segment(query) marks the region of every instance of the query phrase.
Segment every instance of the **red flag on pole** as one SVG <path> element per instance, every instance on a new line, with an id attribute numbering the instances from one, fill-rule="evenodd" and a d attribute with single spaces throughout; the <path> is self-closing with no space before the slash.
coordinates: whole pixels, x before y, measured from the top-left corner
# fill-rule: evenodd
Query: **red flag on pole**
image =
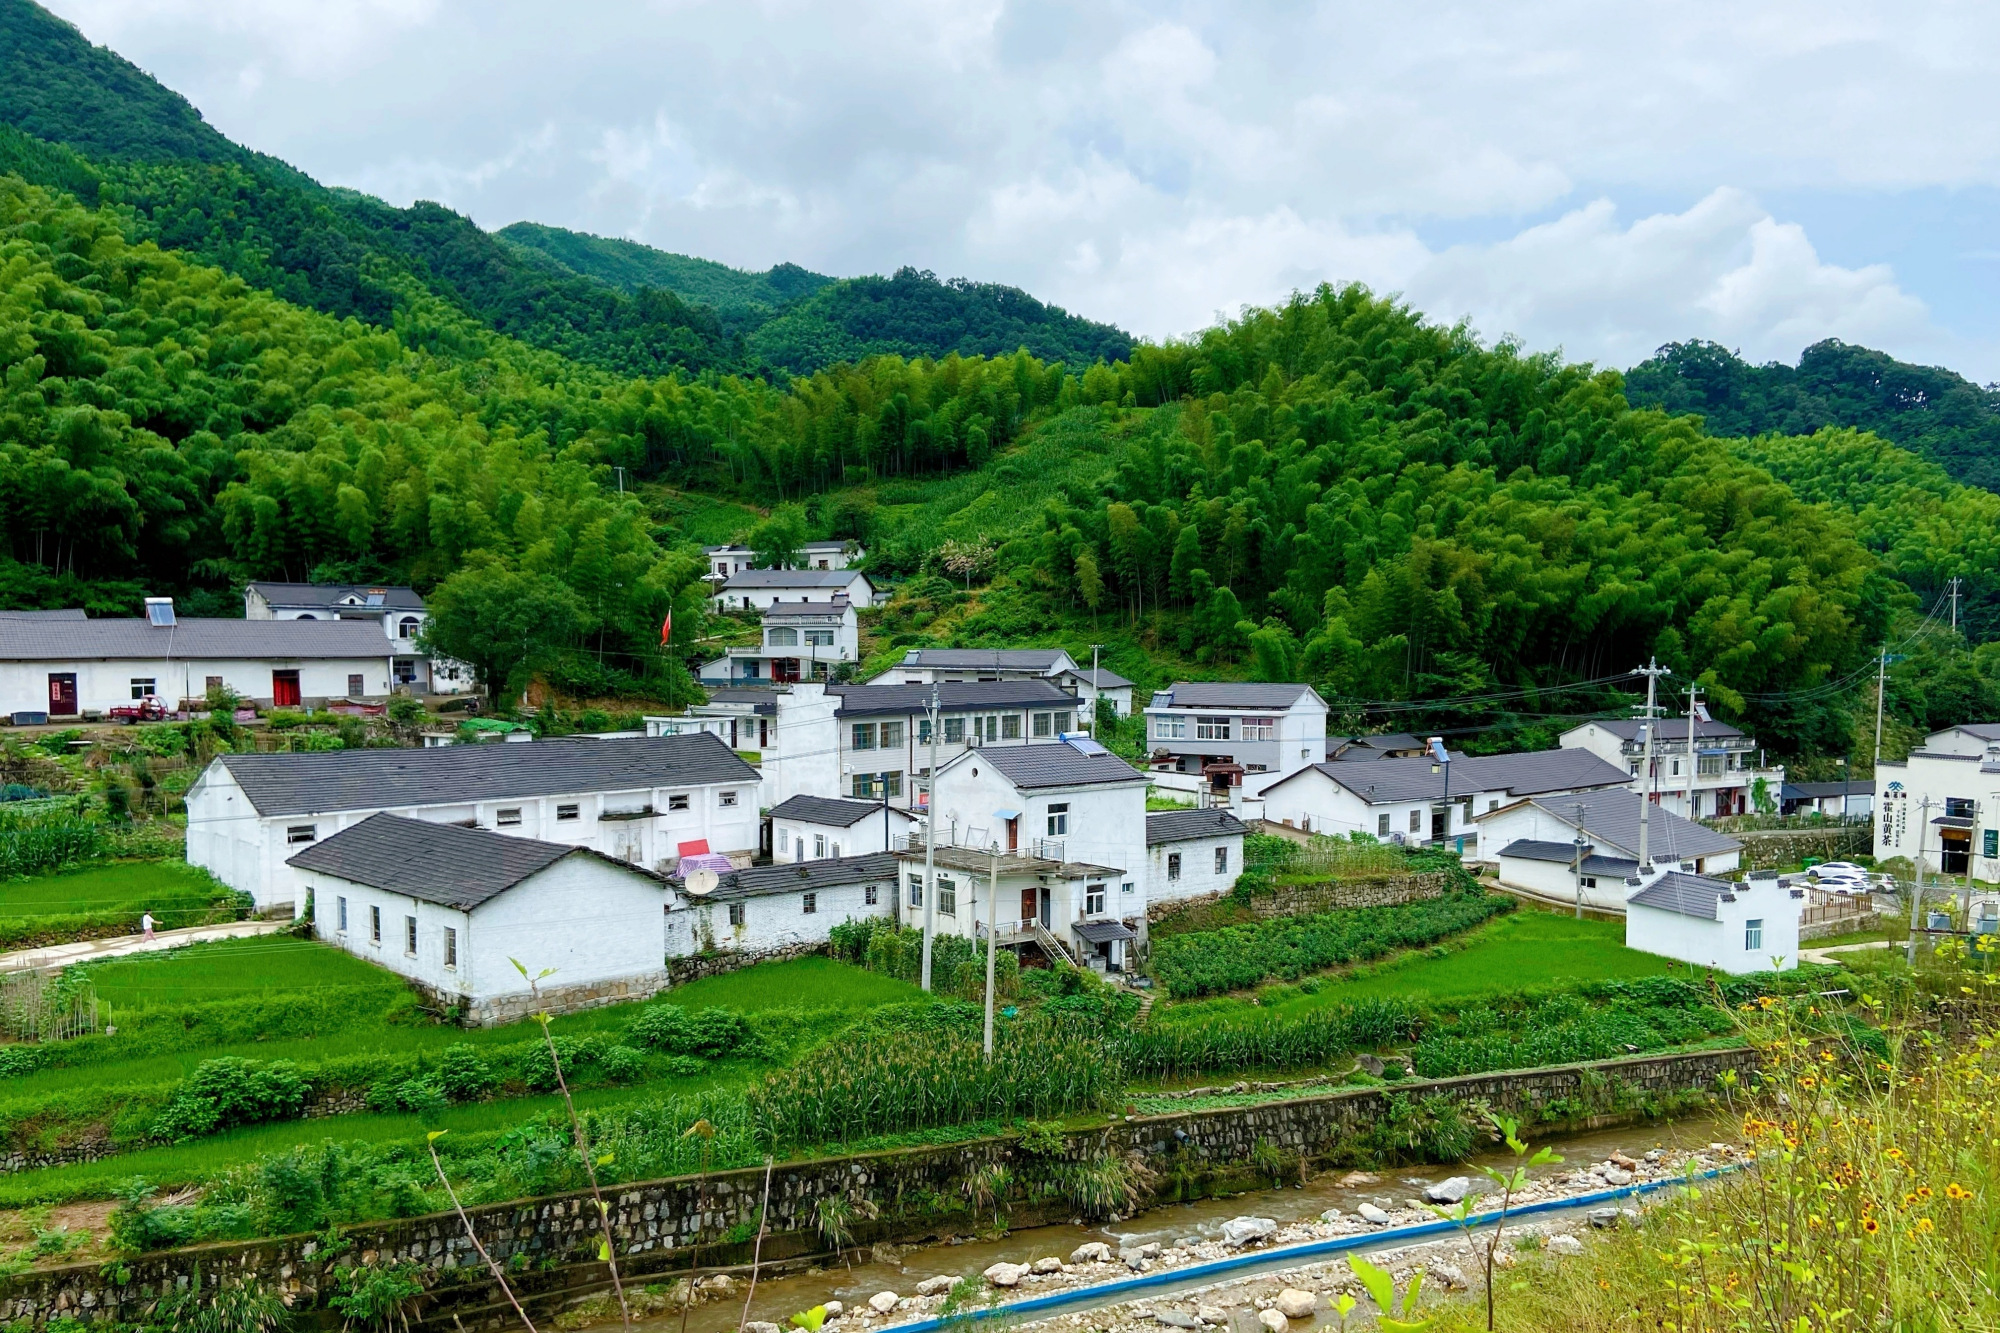
<path id="1" fill-rule="evenodd" d="M 671 608 L 669 608 L 662 626 L 661 639 L 661 647 L 667 647 L 671 636 L 672 622 Z"/>

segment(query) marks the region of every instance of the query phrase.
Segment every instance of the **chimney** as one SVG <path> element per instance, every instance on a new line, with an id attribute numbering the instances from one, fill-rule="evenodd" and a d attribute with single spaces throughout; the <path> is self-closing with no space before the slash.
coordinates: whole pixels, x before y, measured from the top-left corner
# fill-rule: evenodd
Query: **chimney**
<path id="1" fill-rule="evenodd" d="M 148 597 L 144 600 L 145 616 L 151 626 L 158 627 L 173 627 L 177 624 L 173 599 L 166 597 Z"/>

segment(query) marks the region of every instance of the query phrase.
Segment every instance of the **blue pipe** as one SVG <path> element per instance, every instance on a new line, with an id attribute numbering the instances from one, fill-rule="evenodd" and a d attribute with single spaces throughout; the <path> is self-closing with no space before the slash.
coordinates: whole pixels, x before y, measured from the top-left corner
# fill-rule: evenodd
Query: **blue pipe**
<path id="1" fill-rule="evenodd" d="M 1149 1273 L 1094 1286 L 1082 1287 L 893 1327 L 883 1333 L 932 1333 L 980 1320 L 1051 1311 L 1078 1304 L 1109 1304 L 1109 1298 L 1171 1285 L 1181 1285 L 1252 1268 L 1285 1267 L 1317 1256 L 1374 1248 L 1461 1231 L 1459 1222 L 1439 1221 L 1344 1236 Z M 1710 1180 L 1741 1167 L 1711 1168 L 1695 1175 L 1618 1187 L 1560 1200 L 1549 1200 L 1506 1210 L 1507 1219 L 1578 1209 L 1645 1194 L 1699 1180 Z M 1474 1213 L 1469 1224 L 1475 1230 L 1499 1222 L 1500 1212 Z"/>

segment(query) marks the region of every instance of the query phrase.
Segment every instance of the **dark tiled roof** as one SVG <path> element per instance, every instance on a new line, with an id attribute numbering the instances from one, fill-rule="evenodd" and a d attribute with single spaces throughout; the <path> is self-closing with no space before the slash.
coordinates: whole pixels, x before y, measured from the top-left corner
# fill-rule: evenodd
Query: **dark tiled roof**
<path id="1" fill-rule="evenodd" d="M 1574 853 L 1574 843 L 1519 839 L 1498 851 L 1499 857 L 1557 863 L 1568 866 Z M 1581 863 L 1582 872 L 1587 874 L 1627 877 L 1637 872 L 1637 861 L 1600 855 L 1587 843 Z"/>
<path id="2" fill-rule="evenodd" d="M 865 582 L 867 577 L 855 569 L 835 570 L 790 570 L 754 569 L 735 572 L 723 586 L 725 590 L 784 588 L 839 589 L 849 587 L 857 578 Z"/>
<path id="3" fill-rule="evenodd" d="M 26 621 L 82 621 L 87 619 L 86 613 L 80 608 L 46 610 L 10 610 L 0 611 L 0 619 Z"/>
<path id="4" fill-rule="evenodd" d="M 1718 896 L 1730 892 L 1736 887 L 1725 881 L 1676 871 L 1667 873 L 1629 897 L 1628 902 L 1700 919 L 1718 920 Z"/>
<path id="5" fill-rule="evenodd" d="M 1112 753 L 1087 754 L 1068 744 L 1059 742 L 1052 744 L 984 747 L 967 753 L 988 763 L 1021 789 L 1098 785 L 1146 781 L 1146 775 Z"/>
<path id="6" fill-rule="evenodd" d="M 1572 807 L 1581 804 L 1584 831 L 1593 841 L 1631 858 L 1637 855 L 1640 797 L 1628 787 L 1534 800 L 1535 806 L 1571 827 L 1577 813 Z M 1739 841 L 1656 806 L 1650 812 L 1648 854 L 1659 864 L 1741 850 Z M 1481 820 L 1494 815 L 1475 816 Z"/>
<path id="7" fill-rule="evenodd" d="M 251 620 L 216 618 L 187 618 L 170 627 L 152 625 L 145 618 L 61 619 L 17 620 L 0 616 L 0 661 L 137 660 L 174 660 L 262 659 L 283 661 L 321 659 L 376 659 L 385 661 L 397 652 L 377 620 Z"/>
<path id="8" fill-rule="evenodd" d="M 404 610 L 424 610 L 424 601 L 412 588 L 381 585 L 329 585 L 257 581 L 248 585 L 274 607 L 313 607 L 345 612 Z M 342 599 L 350 595 L 361 597 L 363 605 L 349 607 L 340 605 Z M 372 607 L 365 605 L 370 594 L 379 594 L 383 600 Z"/>
<path id="9" fill-rule="evenodd" d="M 780 602 L 765 610 L 761 616 L 766 622 L 777 620 L 826 618 L 842 618 L 852 607 L 850 600 L 843 594 L 824 601 Z"/>
<path id="10" fill-rule="evenodd" d="M 1311 689 L 1308 685 L 1287 683 L 1202 682 L 1175 682 L 1168 691 L 1154 694 L 1152 706 L 1234 708 L 1287 708 L 1300 701 Z"/>
<path id="11" fill-rule="evenodd" d="M 471 910 L 569 855 L 589 855 L 658 884 L 657 878 L 644 870 L 605 858 L 585 848 L 544 842 L 459 826 L 377 814 L 308 848 L 287 860 L 289 865 L 453 908 Z"/>
<path id="12" fill-rule="evenodd" d="M 1077 699 L 1047 680 L 1036 678 L 1014 680 L 925 684 L 883 684 L 828 687 L 828 693 L 839 698 L 839 716 L 889 715 L 894 716 L 913 716 L 926 711 L 934 687 L 938 694 L 942 711 L 948 713 L 1009 708 L 1077 707 Z"/>
<path id="13" fill-rule="evenodd" d="M 1618 786 L 1630 781 L 1628 772 L 1586 751 L 1561 749 L 1482 756 L 1454 756 L 1449 771 L 1450 792 L 1454 797 L 1483 792 L 1501 792 L 1517 798 L 1551 792 L 1569 792 Z M 1370 804 L 1444 799 L 1446 774 L 1433 771 L 1433 761 L 1427 757 L 1381 758 L 1370 762 L 1338 761 L 1311 766 Z M 1297 774 L 1283 782 L 1299 780 Z"/>
<path id="14" fill-rule="evenodd" d="M 748 898 L 791 892 L 815 892 L 831 888 L 874 883 L 887 885 L 893 890 L 898 882 L 898 858 L 892 853 L 871 853 L 863 855 L 827 858 L 795 863 L 754 866 L 721 874 L 717 889 L 705 895 L 693 895 L 695 902 Z"/>
<path id="15" fill-rule="evenodd" d="M 1075 934 L 1092 945 L 1118 941 L 1130 941 L 1136 939 L 1136 933 L 1118 921 L 1081 921 L 1074 923 L 1072 928 Z"/>
<path id="16" fill-rule="evenodd" d="M 1084 667 L 1063 674 L 1073 676 L 1083 683 L 1092 685 L 1096 688 L 1109 689 L 1132 687 L 1133 682 L 1105 668 L 1099 668 L 1093 673 L 1092 668 Z"/>
<path id="17" fill-rule="evenodd" d="M 2000 740 L 2000 723 L 1966 723 L 1942 730 L 1949 731 L 1954 730 L 1963 732 L 1976 738 L 1984 740 Z"/>
<path id="18" fill-rule="evenodd" d="M 1840 781 L 1785 783 L 1780 791 L 1784 799 L 1812 799 L 1847 796 L 1872 797 L 1874 788 L 1871 781 L 1863 779 L 1844 783 Z"/>
<path id="19" fill-rule="evenodd" d="M 837 827 L 850 827 L 883 808 L 880 804 L 864 801 L 795 794 L 770 811 L 772 819 L 793 819 L 814 824 Z"/>
<path id="20" fill-rule="evenodd" d="M 228 755 L 217 760 L 234 777 L 262 816 L 421 806 L 538 796 L 738 782 L 754 788 L 758 773 L 711 733 L 691 733 L 678 736 L 624 739 L 569 738 L 522 744 L 455 745 L 421 749 L 368 749 L 288 754 Z"/>
<path id="21" fill-rule="evenodd" d="M 1146 816 L 1146 841 L 1149 846 L 1195 839 L 1248 833 L 1247 827 L 1231 811 L 1210 809 L 1204 810 L 1191 809 L 1182 811 L 1169 811 L 1150 813 Z"/>
<path id="22" fill-rule="evenodd" d="M 1624 740 L 1637 742 L 1640 738 L 1641 719 L 1592 719 L 1569 729 L 1571 733 L 1587 726 L 1597 726 Z M 1726 723 L 1714 720 L 1694 723 L 1697 742 L 1703 739 L 1724 739 L 1741 738 L 1746 733 Z M 1685 742 L 1688 724 L 1686 718 L 1668 718 L 1658 720 L 1654 736 L 1656 742 L 1673 740 L 1677 737 Z"/>
<path id="23" fill-rule="evenodd" d="M 1061 649 L 997 649 L 918 648 L 909 650 L 898 666 L 955 669 L 971 669 L 1050 670 L 1067 656 Z"/>

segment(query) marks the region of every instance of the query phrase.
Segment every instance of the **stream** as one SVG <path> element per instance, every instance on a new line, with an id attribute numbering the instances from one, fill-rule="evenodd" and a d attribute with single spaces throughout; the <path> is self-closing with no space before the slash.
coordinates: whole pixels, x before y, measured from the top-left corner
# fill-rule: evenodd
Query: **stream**
<path id="1" fill-rule="evenodd" d="M 846 1266 L 759 1280 L 747 1318 L 785 1326 L 792 1314 L 835 1299 L 851 1310 L 884 1290 L 910 1295 L 919 1281 L 939 1275 L 978 1276 L 995 1262 L 1026 1263 L 1044 1256 L 1066 1256 L 1085 1241 L 1105 1241 L 1114 1249 L 1156 1242 L 1166 1245 L 1181 1237 L 1219 1238 L 1225 1221 L 1247 1214 L 1286 1223 L 1316 1218 L 1329 1207 L 1351 1213 L 1366 1201 L 1385 1207 L 1420 1194 L 1424 1185 L 1466 1173 L 1478 1162 L 1500 1167 L 1512 1159 L 1504 1152 L 1481 1155 L 1458 1165 L 1394 1168 L 1377 1171 L 1377 1183 L 1344 1187 L 1338 1183 L 1346 1171 L 1327 1171 L 1300 1186 L 1251 1191 L 1225 1198 L 1163 1205 L 1119 1223 L 1041 1226 L 1015 1230 L 997 1239 L 974 1238 L 910 1247 L 893 1263 L 856 1254 L 851 1270 Z M 1717 1139 L 1735 1138 L 1733 1122 L 1707 1116 L 1537 1140 L 1531 1147 L 1552 1146 L 1568 1162 L 1535 1170 L 1532 1176 L 1560 1175 L 1585 1162 L 1604 1159 L 1617 1149 L 1636 1157 L 1651 1149 L 1698 1149 Z M 735 1295 L 709 1300 L 688 1313 L 688 1333 L 734 1333 L 745 1314 L 741 1282 Z M 682 1323 L 677 1309 L 633 1322 L 648 1333 L 677 1333 Z"/>

